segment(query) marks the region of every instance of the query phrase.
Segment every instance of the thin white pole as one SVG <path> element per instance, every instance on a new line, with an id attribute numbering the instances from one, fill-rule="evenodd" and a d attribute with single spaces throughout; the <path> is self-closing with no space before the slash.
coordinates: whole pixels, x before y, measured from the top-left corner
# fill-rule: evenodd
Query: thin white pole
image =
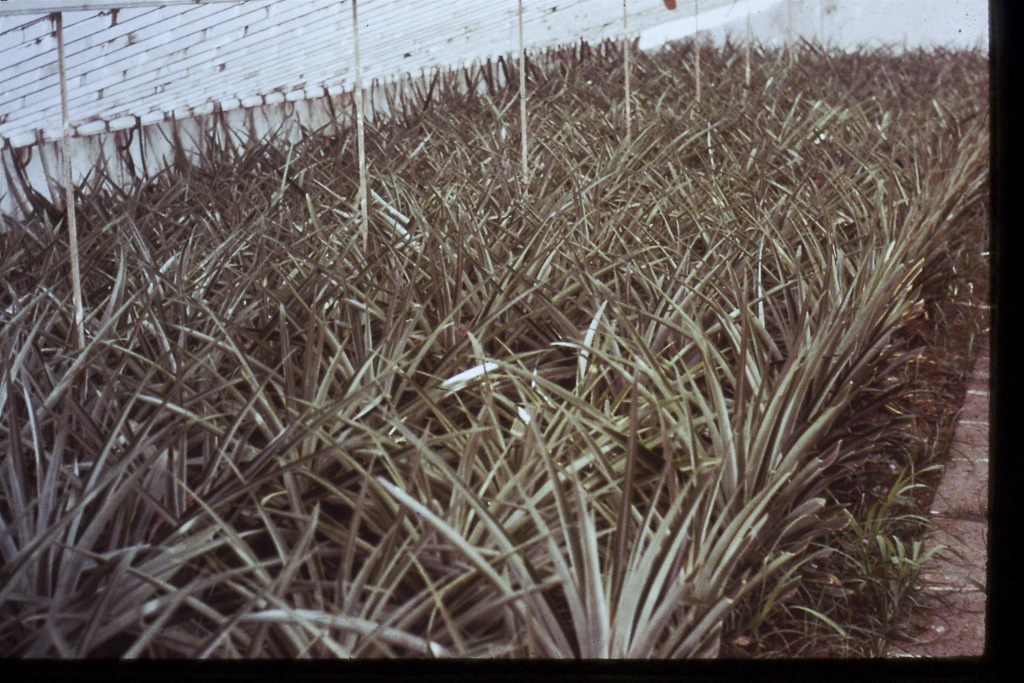
<path id="1" fill-rule="evenodd" d="M 354 99 L 356 112 L 360 208 L 361 212 L 361 228 L 364 253 L 369 252 L 368 215 L 368 203 L 366 175 L 364 119 L 363 102 L 363 94 L 361 76 L 358 21 L 357 10 L 357 0 L 352 0 L 355 83 Z"/>
<path id="2" fill-rule="evenodd" d="M 63 136 L 62 142 L 66 213 L 69 237 L 70 262 L 74 311 L 73 322 L 78 350 L 82 350 L 85 345 L 83 324 L 84 316 L 80 278 L 76 215 L 71 167 L 70 130 L 68 111 L 68 101 L 65 54 L 63 35 L 62 12 L 56 12 L 55 20 L 58 48 L 58 58 Z"/>
<path id="3" fill-rule="evenodd" d="M 819 39 L 823 48 L 825 44 L 824 22 L 825 10 L 825 0 L 820 0 L 819 5 L 820 12 L 819 13 Z"/>
<path id="4" fill-rule="evenodd" d="M 787 0 L 788 23 L 787 28 L 786 49 L 790 66 L 792 66 L 794 60 L 793 53 L 793 43 L 792 4 L 792 0 Z"/>
<path id="5" fill-rule="evenodd" d="M 696 91 L 695 98 L 697 102 L 700 102 L 701 96 L 701 77 L 700 54 L 700 41 L 698 19 L 698 0 L 694 0 L 694 8 L 695 30 L 694 38 L 696 57 Z"/>
<path id="6" fill-rule="evenodd" d="M 518 23 L 520 54 L 519 62 L 520 70 L 520 94 L 521 142 L 521 160 L 523 181 L 526 182 L 528 175 L 528 152 L 527 129 L 526 85 L 525 62 L 525 48 L 523 26 L 523 17 L 522 0 L 518 1 Z"/>
<path id="7" fill-rule="evenodd" d="M 630 43 L 627 32 L 628 26 L 627 21 L 627 4 L 628 0 L 623 0 L 623 39 L 622 37 L 624 55 L 625 91 L 626 147 L 631 146 L 631 106 L 630 67 Z"/>
<path id="8" fill-rule="evenodd" d="M 745 67 L 745 84 L 749 89 L 751 78 L 751 0 L 747 0 L 746 27 Z"/>

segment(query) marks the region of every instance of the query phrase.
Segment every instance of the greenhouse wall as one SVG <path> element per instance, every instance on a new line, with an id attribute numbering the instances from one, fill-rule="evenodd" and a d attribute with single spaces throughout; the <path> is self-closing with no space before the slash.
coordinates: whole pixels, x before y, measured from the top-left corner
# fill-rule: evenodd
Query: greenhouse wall
<path id="1" fill-rule="evenodd" d="M 286 139 L 304 128 L 320 129 L 352 111 L 351 94 L 354 82 L 352 4 L 344 0 L 246 0 L 157 6 L 128 0 L 119 8 L 65 11 L 63 18 L 73 179 L 77 184 L 87 180 L 98 159 L 110 160 L 106 168 L 112 179 L 123 181 L 143 169 L 153 172 L 167 163 L 176 136 L 186 149 L 196 144 L 215 118 L 229 130 L 249 130 L 258 136 L 283 125 Z M 843 49 L 887 45 L 899 50 L 919 46 L 986 47 L 988 29 L 986 0 L 710 0 L 669 2 L 628 0 L 625 30 L 645 51 L 696 33 L 718 42 L 755 40 L 770 46 L 804 38 Z M 403 88 L 410 79 L 425 79 L 438 69 L 459 68 L 519 52 L 517 0 L 423 0 L 417 1 L 361 0 L 359 8 L 361 70 L 367 110 L 383 108 L 387 89 Z M 56 206 L 61 206 L 59 142 L 62 130 L 55 24 L 49 13 L 11 13 L 30 3 L 10 0 L 0 21 L 0 122 L 4 172 L 0 178 L 0 211 L 12 215 L 24 204 L 19 176 Z M 523 36 L 528 53 L 584 40 L 593 43 L 623 35 L 622 0 L 523 0 Z M 71 7 L 76 3 L 43 2 L 35 4 Z"/>

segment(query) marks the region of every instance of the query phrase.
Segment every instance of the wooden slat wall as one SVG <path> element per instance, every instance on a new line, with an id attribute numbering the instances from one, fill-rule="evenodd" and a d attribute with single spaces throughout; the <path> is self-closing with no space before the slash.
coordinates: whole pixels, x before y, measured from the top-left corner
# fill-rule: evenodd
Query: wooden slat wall
<path id="1" fill-rule="evenodd" d="M 143 124 L 210 113 L 216 106 L 225 110 L 334 95 L 352 89 L 351 6 L 348 0 L 246 0 L 232 3 L 67 12 L 64 21 L 68 68 L 70 118 L 79 136 L 124 129 L 139 121 Z M 517 51 L 516 0 L 361 0 L 359 5 L 362 70 L 366 87 L 374 80 L 389 80 L 439 67 L 463 65 Z M 45 16 L 3 16 L 0 29 L 0 135 L 17 147 L 35 144 L 39 130 L 46 141 L 60 136 L 60 113 L 53 20 Z M 622 20 L 622 0 L 524 0 L 524 29 L 529 50 L 578 41 L 581 37 L 593 42 L 618 35 Z M 669 12 L 661 0 L 628 0 L 630 33 L 678 19 L 691 10 L 686 2 Z M 701 12 L 731 4 L 742 10 L 746 0 L 700 0 Z"/>

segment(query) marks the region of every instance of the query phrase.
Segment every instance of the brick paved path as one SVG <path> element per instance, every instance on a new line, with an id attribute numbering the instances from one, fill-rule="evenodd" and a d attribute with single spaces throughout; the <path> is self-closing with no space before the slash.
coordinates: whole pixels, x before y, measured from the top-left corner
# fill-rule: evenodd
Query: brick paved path
<path id="1" fill-rule="evenodd" d="M 976 361 L 957 423 L 946 466 L 932 505 L 931 516 L 938 527 L 927 540 L 949 546 L 931 560 L 921 577 L 922 601 L 936 609 L 927 609 L 911 617 L 911 623 L 919 628 L 920 643 L 891 643 L 885 655 L 893 657 L 974 657 L 983 655 L 985 645 L 986 577 L 988 533 L 989 411 L 989 355 L 987 341 Z"/>

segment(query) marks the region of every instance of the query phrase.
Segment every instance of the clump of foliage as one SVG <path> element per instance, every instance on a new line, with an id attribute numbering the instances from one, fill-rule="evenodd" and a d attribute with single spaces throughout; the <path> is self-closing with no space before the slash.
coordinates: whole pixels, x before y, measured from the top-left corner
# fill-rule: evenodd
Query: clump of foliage
<path id="1" fill-rule="evenodd" d="M 747 89 L 741 49 L 704 49 L 702 101 L 693 102 L 692 42 L 633 59 L 633 143 L 623 143 L 622 52 L 613 44 L 562 49 L 530 64 L 531 174 L 520 178 L 515 64 L 501 60 L 409 90 L 368 128 L 372 247 L 361 249 L 352 127 L 310 132 L 290 145 L 272 136 L 238 144 L 211 128 L 202 154 L 126 188 L 105 184 L 79 197 L 87 348 L 74 350 L 62 224 L 9 217 L 0 245 L 0 644 L 15 656 L 360 657 L 693 657 L 733 654 L 806 618 L 798 638 L 821 645 L 824 632 L 857 635 L 839 619 L 851 596 L 811 590 L 835 567 L 877 578 L 881 569 L 852 550 L 862 536 L 911 570 L 929 551 L 901 540 L 891 523 L 925 463 L 916 449 L 900 447 L 914 416 L 892 412 L 912 391 L 922 351 L 908 332 L 957 277 L 953 272 L 984 232 L 988 150 L 986 61 L 976 52 L 836 53 L 805 45 L 792 67 L 783 52 L 756 48 Z M 869 475 L 892 465 L 901 477 L 886 494 L 857 497 Z M 877 592 L 883 599 L 913 581 L 912 570 Z M 766 653 L 817 654 L 815 647 L 790 648 L 789 640 Z"/>

